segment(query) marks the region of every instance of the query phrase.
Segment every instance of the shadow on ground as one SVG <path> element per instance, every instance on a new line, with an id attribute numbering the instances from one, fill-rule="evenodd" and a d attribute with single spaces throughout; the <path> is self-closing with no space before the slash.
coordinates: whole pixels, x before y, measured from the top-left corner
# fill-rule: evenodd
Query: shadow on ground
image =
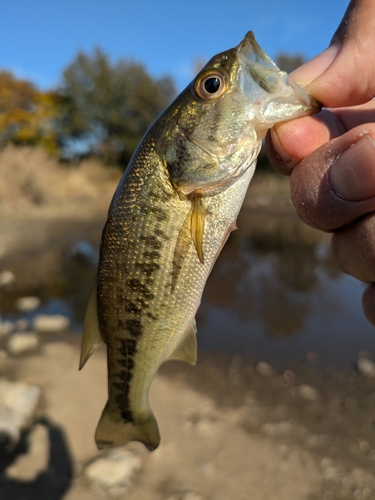
<path id="1" fill-rule="evenodd" d="M 48 467 L 42 472 L 32 481 L 24 481 L 6 477 L 6 469 L 21 455 L 27 453 L 29 447 L 27 435 L 23 435 L 19 443 L 11 452 L 7 452 L 0 450 L 0 484 L 1 500 L 60 500 L 69 488 L 73 477 L 73 470 L 72 459 L 64 433 L 59 427 L 55 425 L 47 419 L 43 419 L 38 422 L 47 428 L 48 433 L 49 453 Z"/>

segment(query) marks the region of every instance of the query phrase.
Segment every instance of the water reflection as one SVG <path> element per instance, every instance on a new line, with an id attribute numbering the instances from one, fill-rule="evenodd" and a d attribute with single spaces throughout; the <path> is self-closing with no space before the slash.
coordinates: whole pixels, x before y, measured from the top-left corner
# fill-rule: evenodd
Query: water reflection
<path id="1" fill-rule="evenodd" d="M 321 358 L 328 363 L 352 363 L 360 349 L 375 350 L 374 331 L 364 318 L 359 304 L 363 285 L 342 274 L 333 261 L 330 252 L 328 237 L 305 226 L 293 215 L 288 213 L 270 214 L 243 211 L 239 219 L 240 230 L 232 234 L 217 263 L 209 280 L 198 315 L 199 345 L 205 349 L 213 348 L 227 352 L 247 352 L 264 359 L 304 359 L 310 350 L 318 352 Z"/>
<path id="2" fill-rule="evenodd" d="M 326 363 L 351 364 L 361 349 L 375 352 L 375 332 L 365 319 L 361 310 L 360 297 L 364 285 L 340 273 L 330 255 L 328 236 L 313 230 L 300 222 L 296 215 L 288 211 L 275 213 L 243 209 L 238 222 L 239 230 L 233 233 L 218 260 L 207 284 L 197 318 L 199 347 L 206 350 L 217 350 L 228 353 L 249 353 L 255 357 L 275 362 L 288 359 L 304 360 L 309 351 L 315 351 Z M 13 305 L 16 297 L 37 294 L 43 301 L 40 309 L 28 316 L 41 312 L 62 312 L 70 316 L 77 331 L 81 329 L 96 270 L 100 233 L 99 229 L 89 241 L 77 240 L 70 244 L 47 249 L 43 252 L 25 255 L 5 264 L 17 275 L 17 288 L 2 292 L 0 305 L 2 314 L 11 318 L 18 317 Z"/>

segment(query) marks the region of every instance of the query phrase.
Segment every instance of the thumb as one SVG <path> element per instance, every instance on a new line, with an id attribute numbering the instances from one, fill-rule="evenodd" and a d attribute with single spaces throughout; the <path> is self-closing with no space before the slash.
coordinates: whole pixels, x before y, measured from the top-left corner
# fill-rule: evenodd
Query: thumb
<path id="1" fill-rule="evenodd" d="M 352 0 L 332 40 L 330 47 L 292 73 L 292 78 L 302 86 L 326 107 L 336 107 L 351 106 L 367 102 L 375 96 L 375 64 L 373 64 L 373 48 L 375 41 L 375 2 L 371 0 Z"/>

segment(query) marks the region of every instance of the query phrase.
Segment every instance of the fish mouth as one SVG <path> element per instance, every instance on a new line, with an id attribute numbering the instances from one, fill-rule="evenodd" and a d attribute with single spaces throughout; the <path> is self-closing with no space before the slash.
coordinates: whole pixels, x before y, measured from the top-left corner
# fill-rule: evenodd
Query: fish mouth
<path id="1" fill-rule="evenodd" d="M 257 110 L 256 117 L 260 128 L 270 128 L 276 123 L 294 118 L 313 114 L 320 111 L 321 105 L 311 96 L 289 78 L 286 72 L 280 70 L 270 57 L 264 52 L 255 39 L 254 34 L 250 30 L 236 49 L 240 67 L 238 75 L 238 85 L 241 92 L 250 100 Z"/>

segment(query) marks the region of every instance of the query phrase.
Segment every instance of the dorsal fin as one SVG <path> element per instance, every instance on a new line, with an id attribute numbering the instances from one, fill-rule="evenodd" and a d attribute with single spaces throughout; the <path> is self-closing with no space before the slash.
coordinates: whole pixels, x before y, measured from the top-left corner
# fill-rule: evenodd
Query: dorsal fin
<path id="1" fill-rule="evenodd" d="M 204 264 L 203 241 L 204 228 L 207 211 L 203 204 L 201 197 L 197 197 L 192 200 L 191 226 L 191 236 L 197 252 L 198 257 L 201 263 Z"/>
<path id="2" fill-rule="evenodd" d="M 178 360 L 187 362 L 194 365 L 196 364 L 197 356 L 197 347 L 196 332 L 197 332 L 195 319 L 193 319 L 186 330 L 183 336 L 181 341 L 176 348 L 172 353 L 166 360 Z"/>
<path id="3" fill-rule="evenodd" d="M 81 370 L 95 350 L 104 342 L 100 331 L 98 319 L 97 306 L 97 286 L 95 285 L 92 291 L 88 304 L 84 323 L 84 327 L 82 337 L 80 362 L 79 369 Z"/>

